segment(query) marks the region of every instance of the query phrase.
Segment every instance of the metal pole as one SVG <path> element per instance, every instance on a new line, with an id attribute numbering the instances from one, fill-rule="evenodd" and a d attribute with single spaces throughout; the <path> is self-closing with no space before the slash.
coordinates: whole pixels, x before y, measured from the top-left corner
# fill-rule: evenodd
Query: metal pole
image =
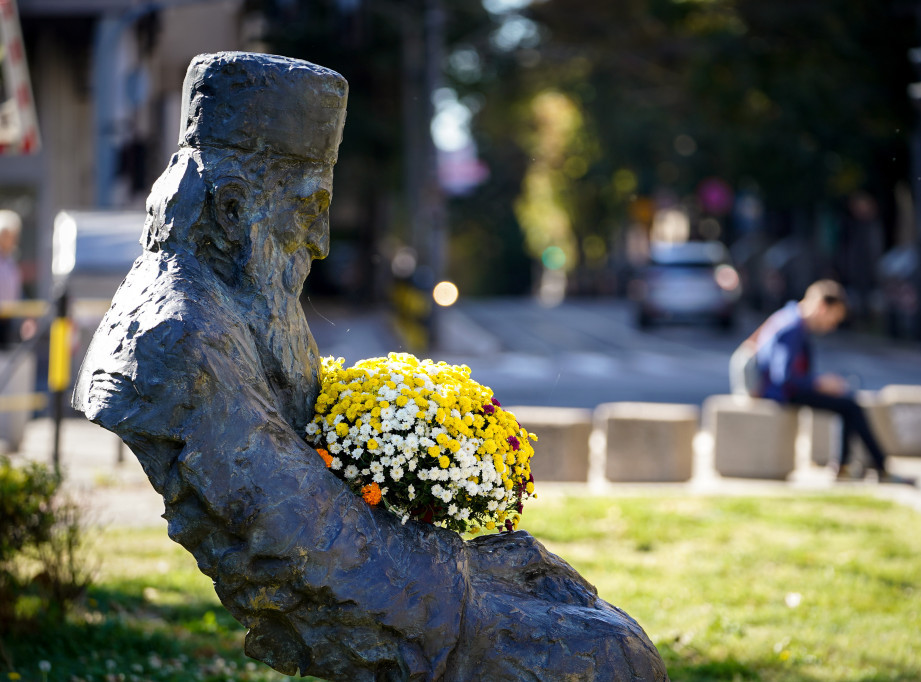
<path id="1" fill-rule="evenodd" d="M 429 349 L 438 348 L 439 308 L 432 300 L 432 287 L 443 277 L 446 234 L 446 209 L 443 191 L 439 180 L 437 151 L 431 132 L 431 127 L 434 111 L 434 93 L 443 85 L 442 66 L 444 55 L 444 10 L 440 0 L 425 0 L 425 11 L 424 20 L 426 61 L 425 86 L 427 100 L 425 136 L 426 146 L 423 218 L 429 228 L 426 259 L 431 270 L 431 286 L 425 293 L 430 310 L 428 322 L 429 332 Z"/>

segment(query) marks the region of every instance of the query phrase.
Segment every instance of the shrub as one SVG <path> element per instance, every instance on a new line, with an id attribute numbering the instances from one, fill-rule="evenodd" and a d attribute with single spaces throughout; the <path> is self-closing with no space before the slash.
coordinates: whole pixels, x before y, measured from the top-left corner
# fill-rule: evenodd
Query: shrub
<path id="1" fill-rule="evenodd" d="M 36 545 L 49 540 L 55 519 L 52 501 L 60 486 L 60 477 L 46 467 L 36 463 L 30 463 L 24 466 L 14 466 L 6 456 L 0 458 L 0 570 L 8 569 L 10 560 L 24 547 Z"/>
<path id="2" fill-rule="evenodd" d="M 66 611 L 72 601 L 82 594 L 91 581 L 92 571 L 87 567 L 81 507 L 70 499 L 62 499 L 60 492 L 61 477 L 43 465 L 34 462 L 17 467 L 6 457 L 0 457 L 0 623 L 12 627 L 20 616 L 18 609 L 23 597 L 31 595 L 43 604 L 45 613 Z"/>

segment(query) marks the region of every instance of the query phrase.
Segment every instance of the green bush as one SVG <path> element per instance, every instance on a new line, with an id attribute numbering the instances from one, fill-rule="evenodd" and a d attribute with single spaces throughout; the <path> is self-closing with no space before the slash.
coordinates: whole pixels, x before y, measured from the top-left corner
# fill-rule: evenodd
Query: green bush
<path id="1" fill-rule="evenodd" d="M 24 466 L 14 466 L 6 456 L 0 458 L 0 570 L 9 569 L 9 563 L 23 547 L 38 545 L 49 540 L 55 520 L 53 501 L 60 485 L 60 477 L 46 467 L 36 463 L 30 463 Z"/>
<path id="2" fill-rule="evenodd" d="M 59 613 L 67 610 L 70 603 L 84 592 L 90 581 L 92 571 L 87 568 L 81 508 L 72 501 L 60 498 L 61 477 L 47 467 L 36 463 L 15 465 L 6 457 L 0 457 L 0 625 L 13 628 L 20 619 L 23 604 L 36 601 L 44 608 L 32 612 Z"/>

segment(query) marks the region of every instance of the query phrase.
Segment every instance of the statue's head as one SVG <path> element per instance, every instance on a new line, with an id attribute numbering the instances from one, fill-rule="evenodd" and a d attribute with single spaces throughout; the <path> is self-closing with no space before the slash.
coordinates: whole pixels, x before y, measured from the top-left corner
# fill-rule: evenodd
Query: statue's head
<path id="1" fill-rule="evenodd" d="M 327 256 L 329 240 L 328 210 L 332 196 L 332 175 L 344 124 L 348 85 L 336 72 L 301 60 L 254 53 L 226 52 L 196 56 L 189 66 L 183 87 L 180 148 L 155 186 L 148 201 L 149 216 L 144 245 L 149 250 L 190 250 L 229 283 L 246 276 L 264 285 L 281 272 L 286 290 L 299 291 L 313 259 Z"/>

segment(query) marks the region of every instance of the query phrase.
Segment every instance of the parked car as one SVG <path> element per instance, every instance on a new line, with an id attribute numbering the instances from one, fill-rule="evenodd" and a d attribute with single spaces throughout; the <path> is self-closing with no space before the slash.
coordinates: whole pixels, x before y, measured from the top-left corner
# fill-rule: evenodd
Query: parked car
<path id="1" fill-rule="evenodd" d="M 719 241 L 692 241 L 681 243 L 655 243 L 651 245 L 649 262 L 641 269 L 630 287 L 630 294 L 636 305 L 636 318 L 639 326 L 645 327 L 655 322 L 708 322 L 727 330 L 732 327 L 741 291 L 739 274 L 731 263 L 728 249 Z"/>

